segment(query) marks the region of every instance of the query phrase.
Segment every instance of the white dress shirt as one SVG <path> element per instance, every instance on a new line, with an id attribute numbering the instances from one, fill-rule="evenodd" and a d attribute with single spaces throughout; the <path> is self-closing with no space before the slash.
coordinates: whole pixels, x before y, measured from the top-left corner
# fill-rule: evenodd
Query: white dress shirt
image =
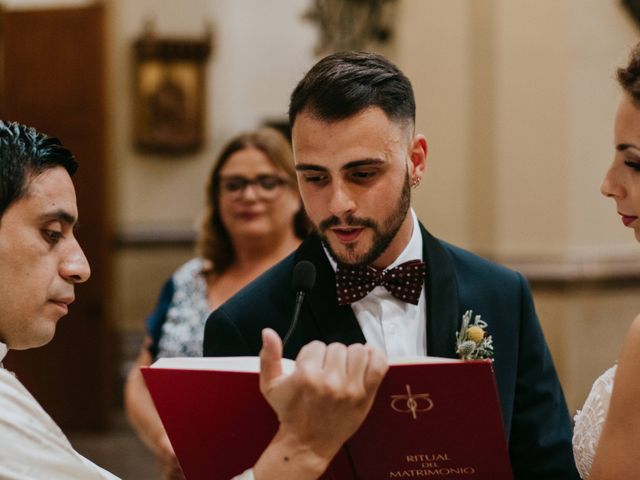
<path id="1" fill-rule="evenodd" d="M 389 358 L 408 356 L 426 356 L 426 299 L 424 283 L 417 306 L 397 299 L 381 286 L 375 287 L 367 296 L 351 305 L 367 342 L 384 350 Z M 397 258 L 388 268 L 393 268 L 406 261 L 418 259 L 423 260 L 423 242 L 417 218 L 412 208 L 413 229 L 409 243 Z M 248 469 L 241 475 L 232 480 L 254 480 L 253 471 Z M 325 253 L 332 267 L 336 270 L 337 264 L 325 249 Z"/>
<path id="2" fill-rule="evenodd" d="M 377 346 L 386 352 L 389 359 L 407 356 L 426 356 L 426 300 L 425 289 L 423 284 L 418 304 L 414 305 L 395 298 L 384 286 L 377 286 L 365 297 L 351 305 L 353 311 L 362 330 L 367 343 Z M 416 213 L 411 209 L 413 228 L 411 238 L 405 248 L 395 260 L 386 268 L 391 269 L 405 262 L 416 259 L 423 260 L 423 242 Z M 325 249 L 325 253 L 332 267 L 336 270 L 337 264 Z"/>
<path id="3" fill-rule="evenodd" d="M 0 367 L 0 478 L 16 480 L 58 479 L 79 480 L 118 480 L 115 476 L 94 464 L 74 450 L 66 437 L 57 425 L 12 373 Z M 0 364 L 7 352 L 7 346 L 0 342 Z"/>

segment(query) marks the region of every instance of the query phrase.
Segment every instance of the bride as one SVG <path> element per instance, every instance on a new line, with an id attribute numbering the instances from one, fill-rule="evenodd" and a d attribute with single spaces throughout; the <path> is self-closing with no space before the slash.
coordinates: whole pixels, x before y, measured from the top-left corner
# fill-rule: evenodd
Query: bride
<path id="1" fill-rule="evenodd" d="M 618 364 L 607 371 L 595 382 L 582 410 L 576 416 L 573 443 L 575 460 L 582 479 L 594 480 L 619 479 L 631 480 L 640 478 L 640 363 L 640 315 L 633 322 L 627 335 Z M 633 51 L 626 67 L 618 69 L 617 78 L 624 93 L 619 105 L 615 121 L 615 156 L 601 186 L 602 194 L 613 199 L 624 225 L 633 229 L 637 240 L 640 240 L 640 42 Z"/>

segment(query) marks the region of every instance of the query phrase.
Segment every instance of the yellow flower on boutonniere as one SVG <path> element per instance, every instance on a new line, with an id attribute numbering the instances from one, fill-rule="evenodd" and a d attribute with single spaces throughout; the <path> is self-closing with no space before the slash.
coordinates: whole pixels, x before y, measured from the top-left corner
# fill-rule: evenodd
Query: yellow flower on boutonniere
<path id="1" fill-rule="evenodd" d="M 472 326 L 467 328 L 466 336 L 471 340 L 478 344 L 482 341 L 485 335 L 484 331 L 481 327 L 477 326 Z"/>
<path id="2" fill-rule="evenodd" d="M 491 358 L 493 355 L 492 337 L 486 333 L 487 323 L 481 319 L 481 315 L 477 315 L 472 319 L 473 312 L 469 310 L 463 315 L 461 328 L 456 334 L 456 352 L 463 360 L 482 359 Z"/>

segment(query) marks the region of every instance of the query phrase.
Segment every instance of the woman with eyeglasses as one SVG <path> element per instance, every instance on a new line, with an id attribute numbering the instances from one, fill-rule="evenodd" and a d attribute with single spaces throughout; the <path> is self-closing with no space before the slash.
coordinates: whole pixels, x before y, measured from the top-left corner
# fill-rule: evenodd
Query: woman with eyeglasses
<path id="1" fill-rule="evenodd" d="M 158 458 L 164 479 L 180 479 L 184 478 L 138 368 L 149 365 L 159 357 L 202 356 L 203 330 L 208 314 L 248 283 L 293 251 L 307 232 L 309 227 L 297 189 L 290 143 L 275 129 L 263 128 L 258 130 L 241 134 L 230 140 L 222 150 L 208 180 L 206 213 L 198 236 L 197 257 L 182 265 L 163 286 L 156 308 L 147 319 L 147 337 L 137 360 L 128 377 L 125 392 L 125 407 L 130 421 L 143 441 Z"/>

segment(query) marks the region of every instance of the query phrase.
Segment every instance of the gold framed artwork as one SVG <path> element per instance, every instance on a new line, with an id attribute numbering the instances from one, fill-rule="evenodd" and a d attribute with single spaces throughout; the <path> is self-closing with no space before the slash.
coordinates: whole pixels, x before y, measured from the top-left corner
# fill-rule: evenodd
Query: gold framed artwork
<path id="1" fill-rule="evenodd" d="M 148 32 L 134 42 L 135 63 L 134 122 L 134 141 L 137 148 L 144 151 L 167 154 L 181 154 L 197 151 L 203 144 L 205 126 L 206 98 L 206 64 L 211 48 L 211 35 L 207 34 L 203 39 L 185 39 L 159 38 Z"/>

